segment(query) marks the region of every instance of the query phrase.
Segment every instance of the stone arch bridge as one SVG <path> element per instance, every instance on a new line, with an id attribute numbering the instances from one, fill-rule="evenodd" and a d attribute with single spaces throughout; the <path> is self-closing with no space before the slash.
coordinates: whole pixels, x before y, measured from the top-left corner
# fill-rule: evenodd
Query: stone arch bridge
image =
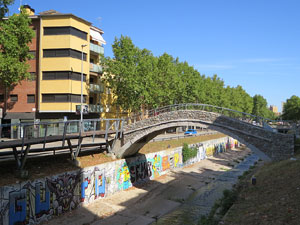
<path id="1" fill-rule="evenodd" d="M 197 126 L 219 131 L 238 140 L 240 142 L 246 145 L 254 152 L 260 156 L 263 160 L 281 160 L 293 156 L 294 150 L 294 139 L 293 135 L 283 134 L 276 132 L 267 126 L 266 120 L 249 114 L 243 113 L 228 109 L 212 106 L 200 104 L 187 104 L 183 105 L 170 106 L 160 109 L 150 111 L 137 122 L 136 117 L 124 122 L 122 132 L 115 140 L 111 151 L 118 157 L 123 158 L 136 154 L 143 146 L 156 136 L 164 132 L 168 129 L 184 126 Z M 128 123 L 133 120 L 136 122 Z"/>

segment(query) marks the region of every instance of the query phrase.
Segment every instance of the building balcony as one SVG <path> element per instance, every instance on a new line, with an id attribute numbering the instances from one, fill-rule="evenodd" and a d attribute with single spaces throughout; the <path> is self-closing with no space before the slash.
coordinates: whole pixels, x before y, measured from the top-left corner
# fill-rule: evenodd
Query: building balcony
<path id="1" fill-rule="evenodd" d="M 97 93 L 103 93 L 104 92 L 104 88 L 103 84 L 98 85 L 100 84 L 90 84 L 90 92 Z"/>
<path id="2" fill-rule="evenodd" d="M 104 54 L 104 48 L 101 46 L 91 43 L 90 44 L 90 51 L 96 54 Z"/>
<path id="3" fill-rule="evenodd" d="M 102 67 L 99 65 L 92 63 L 90 63 L 90 72 L 101 73 L 102 73 Z"/>
<path id="4" fill-rule="evenodd" d="M 92 113 L 99 113 L 103 112 L 103 106 L 101 105 L 97 105 L 89 104 L 89 112 Z"/>

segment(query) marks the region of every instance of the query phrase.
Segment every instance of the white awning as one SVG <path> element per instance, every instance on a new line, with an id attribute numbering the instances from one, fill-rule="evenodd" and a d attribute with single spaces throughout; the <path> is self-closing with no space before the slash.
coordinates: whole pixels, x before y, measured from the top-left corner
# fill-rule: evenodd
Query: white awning
<path id="1" fill-rule="evenodd" d="M 92 38 L 94 40 L 101 43 L 102 44 L 106 44 L 106 41 L 105 41 L 100 33 L 92 29 L 90 29 L 90 35 Z"/>

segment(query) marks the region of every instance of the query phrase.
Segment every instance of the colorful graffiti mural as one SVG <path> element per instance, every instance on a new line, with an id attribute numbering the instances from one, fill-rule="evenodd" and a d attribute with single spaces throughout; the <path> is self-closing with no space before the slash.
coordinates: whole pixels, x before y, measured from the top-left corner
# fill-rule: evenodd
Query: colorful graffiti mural
<path id="1" fill-rule="evenodd" d="M 117 171 L 117 177 L 118 189 L 121 190 L 125 190 L 132 186 L 130 179 L 130 174 L 129 169 L 126 162 L 125 161 Z"/>
<path id="2" fill-rule="evenodd" d="M 146 160 L 141 160 L 143 161 L 138 161 L 129 164 L 130 171 L 130 175 L 131 183 L 134 184 L 145 181 L 145 179 L 149 180 L 152 175 L 151 163 L 150 163 Z"/>
<path id="3" fill-rule="evenodd" d="M 179 168 L 188 164 L 194 163 L 204 159 L 211 155 L 218 154 L 226 151 L 227 149 L 239 146 L 239 142 L 231 138 L 223 138 L 193 145 L 198 149 L 197 156 L 184 164 L 182 162 L 182 156 L 181 147 L 170 151 L 163 151 L 149 154 L 124 160 L 124 159 L 105 164 L 100 164 L 96 166 L 74 171 L 29 182 L 0 187 L 0 225 L 33 224 L 37 224 L 50 219 L 54 215 L 58 215 L 70 211 L 83 204 L 88 204 L 99 198 L 105 198 L 108 194 L 112 194 L 118 191 L 125 190 L 135 185 L 138 185 L 149 180 L 155 179 L 172 169 Z"/>

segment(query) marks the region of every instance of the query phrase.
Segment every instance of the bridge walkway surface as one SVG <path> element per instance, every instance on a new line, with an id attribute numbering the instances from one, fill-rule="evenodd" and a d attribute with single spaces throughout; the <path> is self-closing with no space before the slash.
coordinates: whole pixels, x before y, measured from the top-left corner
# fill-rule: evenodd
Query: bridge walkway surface
<path id="1" fill-rule="evenodd" d="M 224 188 L 230 188 L 240 175 L 258 160 L 258 157 L 252 154 L 250 150 L 233 149 L 213 157 L 210 157 L 200 162 L 184 168 L 174 170 L 163 176 L 155 180 L 150 181 L 141 186 L 134 187 L 125 191 L 119 192 L 104 199 L 101 199 L 87 206 L 79 208 L 69 213 L 54 218 L 45 224 L 53 225 L 58 224 L 81 224 L 99 225 L 124 224 L 132 225 L 155 224 L 196 224 L 201 215 L 197 218 L 191 217 L 192 221 L 184 219 L 183 215 L 193 211 L 198 213 L 200 209 L 206 214 L 217 198 L 221 197 Z M 249 157 L 246 161 L 242 159 Z M 224 185 L 224 187 L 219 186 Z"/>
<path id="2" fill-rule="evenodd" d="M 9 159 L 13 159 L 16 161 L 17 169 L 22 171 L 25 165 L 30 152 L 32 156 L 49 155 L 52 151 L 55 156 L 57 151 L 60 153 L 66 153 L 60 150 L 69 150 L 72 161 L 77 158 L 81 150 L 85 147 L 97 147 L 101 150 L 106 149 L 108 144 L 114 139 L 110 136 L 115 134 L 115 132 L 109 131 L 109 132 L 100 130 L 100 131 L 87 132 L 62 135 L 57 135 L 44 137 L 12 140 L 10 139 L 0 142 L 0 161 Z"/>

